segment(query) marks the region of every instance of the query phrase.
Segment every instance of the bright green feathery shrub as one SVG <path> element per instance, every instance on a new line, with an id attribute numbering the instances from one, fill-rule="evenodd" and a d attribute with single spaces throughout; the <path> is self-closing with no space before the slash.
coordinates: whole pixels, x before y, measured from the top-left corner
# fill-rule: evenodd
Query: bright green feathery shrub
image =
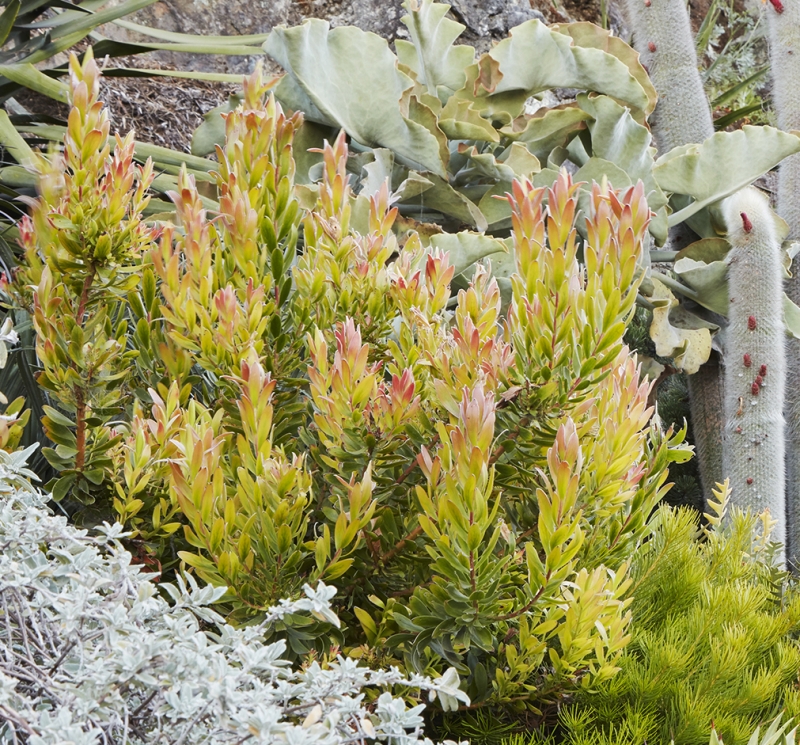
<path id="1" fill-rule="evenodd" d="M 561 710 L 556 729 L 506 741 L 515 745 L 556 741 L 572 745 L 638 745 L 644 741 L 653 745 L 704 745 L 712 728 L 727 745 L 744 745 L 755 727 L 783 710 L 792 718 L 799 714 L 798 671 L 800 667 L 800 595 L 790 576 L 774 567 L 780 548 L 770 541 L 774 522 L 766 511 L 758 516 L 735 508 L 726 516 L 728 491 L 716 492 L 707 528 L 698 530 L 694 511 L 662 506 L 653 518 L 651 539 L 639 550 L 631 565 L 631 640 L 619 664 L 621 670 L 611 681 L 591 692 L 580 693 L 571 705 Z"/>
<path id="2" fill-rule="evenodd" d="M 629 635 L 627 560 L 647 533 L 646 520 L 666 490 L 668 464 L 690 457 L 681 433 L 663 430 L 648 404 L 649 390 L 622 341 L 642 274 L 640 263 L 650 215 L 641 183 L 621 191 L 594 183 L 580 212 L 578 187 L 564 171 L 549 190 L 518 180 L 507 195 L 513 227 L 511 303 L 503 315 L 498 284 L 481 264 L 467 288 L 451 296 L 451 259 L 412 231 L 401 241 L 392 230 L 397 213 L 385 182 L 370 198 L 356 230 L 355 213 L 364 205 L 350 193 L 345 135 L 323 148 L 323 178 L 315 190 L 304 189 L 304 210 L 294 188 L 293 138 L 302 117 L 284 115 L 256 72 L 246 83 L 243 104 L 225 117 L 226 139 L 218 151 L 219 215 L 209 216 L 192 177 L 180 175 L 175 222 L 142 223 L 151 168 L 134 164 L 126 138 L 111 148 L 97 85 L 97 69 L 89 54 L 82 66 L 71 60 L 73 107 L 63 155 L 40 161 L 40 196 L 20 228 L 27 259 L 6 292 L 34 316 L 42 382 L 55 403 L 44 422 L 55 445 L 46 455 L 60 474 L 52 489 L 88 520 L 99 511 L 112 512 L 131 529 L 141 559 L 173 571 L 178 564 L 214 585 L 228 587 L 222 606 L 232 623 L 256 622 L 279 598 L 296 596 L 307 582 L 335 585 L 342 628 L 306 619 L 280 630 L 295 655 L 341 653 L 376 664 L 429 674 L 456 666 L 474 707 L 501 706 L 537 711 L 577 689 L 592 689 L 614 676 Z"/>

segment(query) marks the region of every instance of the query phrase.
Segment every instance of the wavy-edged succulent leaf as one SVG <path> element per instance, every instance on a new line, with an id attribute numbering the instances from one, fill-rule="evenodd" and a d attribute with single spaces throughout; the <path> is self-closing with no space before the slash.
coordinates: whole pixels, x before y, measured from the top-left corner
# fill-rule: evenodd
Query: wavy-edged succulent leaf
<path id="1" fill-rule="evenodd" d="M 635 121 L 629 110 L 607 96 L 582 94 L 578 98 L 579 107 L 593 117 L 586 123 L 591 135 L 592 156 L 611 162 L 627 173 L 632 184 L 641 179 L 644 185 L 649 207 L 656 215 L 650 223 L 650 231 L 660 245 L 667 239 L 667 197 L 654 176 L 654 150 L 651 146 L 652 137 L 649 130 Z"/>
<path id="2" fill-rule="evenodd" d="M 784 132 L 768 126 L 757 126 L 745 125 L 742 129 L 731 132 L 717 132 L 702 143 L 689 145 L 676 148 L 660 157 L 656 162 L 653 173 L 658 183 L 664 191 L 691 196 L 694 201 L 669 218 L 670 226 L 678 224 L 705 207 L 726 197 L 752 183 L 787 157 L 800 151 L 800 137 L 793 133 Z"/>
<path id="3" fill-rule="evenodd" d="M 509 37 L 501 41 L 487 55 L 497 66 L 490 66 L 494 74 L 490 78 L 478 80 L 477 95 L 493 95 L 516 91 L 525 91 L 529 96 L 551 88 L 574 88 L 607 94 L 633 107 L 645 111 L 649 105 L 648 93 L 631 73 L 627 65 L 615 56 L 601 49 L 574 45 L 568 35 L 549 28 L 537 20 L 529 20 L 511 30 Z"/>
<path id="4" fill-rule="evenodd" d="M 591 118 L 590 114 L 582 110 L 575 104 L 566 104 L 551 108 L 541 108 L 531 116 L 516 118 L 511 125 L 503 128 L 500 133 L 510 140 L 523 143 L 538 159 L 546 159 L 553 148 L 566 146 L 577 133 L 586 128 L 586 121 Z"/>
<path id="5" fill-rule="evenodd" d="M 264 45 L 265 52 L 288 72 L 277 86 L 276 95 L 287 107 L 303 111 L 307 118 L 331 126 L 340 126 L 356 141 L 368 147 L 388 147 L 409 166 L 429 170 L 442 177 L 446 177 L 446 168 L 441 156 L 439 140 L 430 130 L 402 113 L 400 107 L 405 94 L 413 85 L 413 81 L 397 68 L 397 61 L 385 40 L 378 36 L 354 27 L 330 28 L 326 21 L 311 19 L 293 28 L 275 27 Z"/>
<path id="6" fill-rule="evenodd" d="M 464 30 L 464 26 L 446 17 L 451 6 L 429 0 L 405 0 L 401 5 L 409 12 L 400 19 L 408 28 L 411 42 L 398 39 L 395 43 L 398 59 L 415 73 L 419 82 L 427 87 L 430 93 L 445 103 L 452 93 L 462 88 L 466 80 L 465 69 L 474 62 L 475 52 L 471 46 L 453 44 Z"/>
<path id="7" fill-rule="evenodd" d="M 676 260 L 687 258 L 697 261 L 708 263 L 719 261 L 723 261 L 730 249 L 730 243 L 724 238 L 719 237 L 715 238 L 707 238 L 696 241 L 687 246 L 675 255 Z"/>
<path id="8" fill-rule="evenodd" d="M 720 315 L 727 316 L 729 304 L 729 295 L 727 277 L 728 266 L 725 260 L 716 260 L 708 263 L 687 257 L 682 257 L 674 263 L 673 270 L 682 283 L 694 290 L 697 296 L 695 300 L 699 304 Z"/>
<path id="9" fill-rule="evenodd" d="M 421 206 L 428 210 L 435 210 L 458 221 L 463 224 L 475 227 L 480 231 L 485 231 L 488 226 L 487 220 L 477 205 L 463 194 L 451 186 L 448 181 L 430 173 L 423 176 L 410 172 L 409 176 L 417 177 L 432 184 L 432 185 L 412 197 L 403 196 L 404 201 Z"/>
<path id="10" fill-rule="evenodd" d="M 690 374 L 696 373 L 702 364 L 708 360 L 711 352 L 712 344 L 710 325 L 682 309 L 676 297 L 659 279 L 652 277 L 653 295 L 647 299 L 653 304 L 653 316 L 650 328 L 650 335 L 655 344 L 657 356 L 672 358 L 676 367 Z"/>
<path id="11" fill-rule="evenodd" d="M 439 114 L 438 123 L 442 131 L 451 139 L 472 140 L 490 142 L 499 142 L 500 136 L 498 132 L 473 106 L 471 101 L 451 97 Z"/>
<path id="12" fill-rule="evenodd" d="M 784 292 L 783 300 L 784 321 L 787 335 L 800 340 L 800 308 Z"/>
<path id="13" fill-rule="evenodd" d="M 512 192 L 512 181 L 516 178 L 532 178 L 541 171 L 541 163 L 522 143 L 513 143 L 506 152 L 502 161 L 495 160 L 494 156 L 487 153 L 471 157 L 473 161 L 483 167 L 485 175 L 497 179 L 497 183 L 486 190 L 478 203 L 478 207 L 489 225 L 494 230 L 504 229 L 511 226 L 511 208 L 505 195 Z"/>
<path id="14" fill-rule="evenodd" d="M 444 233 L 432 236 L 430 240 L 431 246 L 449 253 L 450 262 L 454 267 L 456 276 L 460 275 L 476 263 L 494 255 L 506 255 L 508 251 L 507 245 L 501 240 L 484 234 L 467 231 L 456 233 Z"/>
<path id="15" fill-rule="evenodd" d="M 550 29 L 569 36 L 577 46 L 589 48 L 599 49 L 610 54 L 622 62 L 647 94 L 648 104 L 642 112 L 646 117 L 654 111 L 657 100 L 657 93 L 644 67 L 640 61 L 640 55 L 630 46 L 609 31 L 593 23 L 583 21 L 574 23 L 554 24 Z"/>
<path id="16" fill-rule="evenodd" d="M 391 150 L 383 148 L 377 148 L 372 151 L 374 158 L 370 163 L 364 165 L 362 169 L 363 176 L 361 182 L 361 187 L 359 193 L 368 196 L 377 193 L 383 184 L 388 181 L 389 187 L 391 190 L 394 168 L 394 156 Z"/>

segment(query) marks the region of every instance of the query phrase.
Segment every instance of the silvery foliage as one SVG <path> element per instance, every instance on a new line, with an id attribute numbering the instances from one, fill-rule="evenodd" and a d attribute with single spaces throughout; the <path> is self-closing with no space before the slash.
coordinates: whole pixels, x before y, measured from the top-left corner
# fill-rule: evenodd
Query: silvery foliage
<path id="1" fill-rule="evenodd" d="M 372 671 L 342 657 L 326 667 L 316 662 L 296 670 L 284 658 L 285 642 L 263 643 L 266 627 L 299 612 L 338 624 L 329 602 L 336 591 L 320 583 L 315 589 L 306 585 L 304 597 L 272 607 L 262 625 L 235 629 L 209 607 L 222 596 L 225 588 L 201 587 L 190 577 L 157 587 L 122 547 L 123 526 L 106 524 L 98 536 L 75 528 L 46 508 L 47 498 L 29 483 L 35 476 L 25 466 L 32 449 L 11 454 L 0 450 L 0 743 L 95 745 L 100 743 L 186 745 L 193 743 L 270 743 L 292 745 L 342 745 L 349 743 L 433 744 L 422 733 L 424 704 L 411 707 L 391 693 L 395 687 L 419 689 L 450 711 L 467 700 L 454 669 L 435 680 L 416 675 L 406 679 L 398 670 Z M 369 703 L 365 688 L 385 689 Z M 158 590 L 169 592 L 169 603 Z"/>

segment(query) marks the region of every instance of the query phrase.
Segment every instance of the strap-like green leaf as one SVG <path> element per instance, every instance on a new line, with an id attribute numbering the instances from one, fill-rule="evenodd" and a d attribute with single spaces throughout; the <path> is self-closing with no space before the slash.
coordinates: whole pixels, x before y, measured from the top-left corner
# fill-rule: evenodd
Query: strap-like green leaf
<path id="1" fill-rule="evenodd" d="M 12 0 L 0 15 L 0 45 L 4 44 L 14 26 L 14 24 L 20 9 L 20 0 Z"/>
<path id="2" fill-rule="evenodd" d="M 66 83 L 50 77 L 28 63 L 0 65 L 0 75 L 19 85 L 61 102 L 67 102 L 69 97 L 69 89 Z"/>

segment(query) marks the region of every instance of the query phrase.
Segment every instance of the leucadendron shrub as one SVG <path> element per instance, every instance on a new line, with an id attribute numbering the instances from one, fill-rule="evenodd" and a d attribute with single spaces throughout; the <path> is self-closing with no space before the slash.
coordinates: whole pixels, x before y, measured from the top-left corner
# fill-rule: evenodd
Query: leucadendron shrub
<path id="1" fill-rule="evenodd" d="M 650 212 L 641 184 L 621 191 L 595 183 L 584 199 L 566 171 L 546 190 L 518 180 L 506 198 L 512 211 L 514 267 L 508 310 L 488 269 L 480 264 L 465 289 L 452 296 L 449 255 L 427 247 L 423 236 L 393 230 L 397 212 L 385 183 L 365 204 L 350 193 L 345 136 L 324 147 L 322 181 L 302 190 L 303 209 L 294 184 L 293 138 L 301 117 L 284 115 L 257 71 L 246 81 L 242 105 L 225 116 L 226 141 L 218 150 L 219 213 L 210 215 L 192 177 L 180 175 L 174 213 L 151 227 L 140 220 L 151 168 L 134 164 L 125 139 L 109 147 L 107 122 L 97 95 L 97 68 L 89 55 L 82 66 L 71 60 L 73 109 L 63 155 L 42 159 L 41 194 L 21 229 L 27 258 L 7 292 L 34 315 L 43 382 L 53 402 L 45 422 L 55 447 L 46 453 L 61 475 L 53 486 L 56 497 L 103 506 L 129 528 L 142 559 L 170 571 L 180 567 L 214 585 L 228 587 L 221 606 L 232 624 L 256 623 L 276 601 L 322 581 L 336 588 L 341 629 L 315 621 L 280 629 L 294 654 L 328 655 L 332 644 L 347 657 L 430 675 L 455 666 L 474 707 L 497 705 L 536 711 L 574 689 L 589 690 L 614 676 L 629 634 L 627 561 L 642 540 L 648 516 L 667 489 L 667 465 L 690 457 L 681 432 L 663 431 L 648 401 L 650 389 L 621 340 L 634 306 Z"/>

